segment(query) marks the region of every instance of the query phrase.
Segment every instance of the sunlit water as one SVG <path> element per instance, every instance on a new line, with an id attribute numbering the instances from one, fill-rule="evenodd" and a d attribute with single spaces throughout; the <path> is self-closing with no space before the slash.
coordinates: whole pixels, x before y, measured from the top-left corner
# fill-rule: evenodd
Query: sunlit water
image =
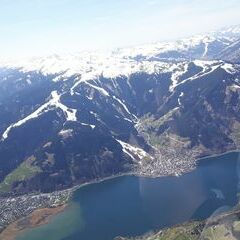
<path id="1" fill-rule="evenodd" d="M 229 207 L 233 206 L 238 202 L 237 195 L 240 181 L 239 180 L 240 173 L 239 169 L 240 153 L 230 153 L 222 156 L 214 157 L 201 160 L 197 169 L 189 173 L 179 177 L 143 178 L 144 177 L 124 176 L 102 182 L 85 186 L 76 191 L 68 208 L 63 212 L 52 218 L 49 224 L 38 227 L 33 229 L 29 229 L 20 235 L 16 240 L 111 240 L 117 236 L 136 236 L 147 232 L 187 221 L 193 219 L 204 219 L 210 216 L 217 210 L 225 206 Z"/>

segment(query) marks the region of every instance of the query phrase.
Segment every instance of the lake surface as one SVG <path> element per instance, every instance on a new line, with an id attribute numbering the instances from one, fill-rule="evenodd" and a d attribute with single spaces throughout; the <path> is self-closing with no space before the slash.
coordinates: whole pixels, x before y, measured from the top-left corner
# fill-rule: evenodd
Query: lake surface
<path id="1" fill-rule="evenodd" d="M 229 153 L 225 155 L 203 159 L 199 161 L 199 165 L 196 170 L 179 177 L 169 176 L 171 177 L 151 178 L 128 176 L 119 177 L 102 182 L 85 186 L 76 191 L 71 202 L 69 207 L 63 212 L 52 218 L 49 224 L 32 229 L 27 230 L 16 239 L 18 240 L 111 240 L 117 236 L 134 236 L 143 234 L 149 231 L 167 227 L 193 219 L 204 219 L 219 211 L 225 206 L 230 207 L 235 205 L 238 201 L 237 195 L 240 185 L 240 153 Z"/>

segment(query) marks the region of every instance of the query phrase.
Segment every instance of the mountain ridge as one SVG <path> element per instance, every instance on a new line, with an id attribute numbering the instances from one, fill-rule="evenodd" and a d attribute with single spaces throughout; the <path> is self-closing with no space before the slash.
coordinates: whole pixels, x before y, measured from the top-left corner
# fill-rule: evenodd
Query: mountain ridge
<path id="1" fill-rule="evenodd" d="M 220 34 L 214 33 L 213 37 L 198 41 L 194 47 L 180 49 L 177 55 L 167 49 L 163 59 L 159 54 L 163 53 L 159 47 L 154 45 L 153 49 L 147 49 L 147 57 L 139 54 L 143 50 L 119 50 L 106 56 L 95 54 L 55 56 L 15 65 L 3 64 L 0 70 L 0 108 L 1 112 L 0 127 L 1 140 L 0 145 L 1 166 L 0 173 L 0 189 L 3 194 L 10 192 L 20 194 L 37 191 L 49 192 L 66 188 L 96 179 L 127 172 L 151 176 L 159 176 L 172 174 L 179 175 L 194 168 L 197 158 L 236 149 L 240 147 L 240 65 L 226 61 L 212 59 L 220 49 L 226 49 L 223 40 L 219 46 L 219 38 L 228 42 L 227 48 L 237 39 L 239 32 L 234 27 L 232 32 L 226 31 Z M 179 46 L 183 46 L 183 42 L 179 41 Z"/>

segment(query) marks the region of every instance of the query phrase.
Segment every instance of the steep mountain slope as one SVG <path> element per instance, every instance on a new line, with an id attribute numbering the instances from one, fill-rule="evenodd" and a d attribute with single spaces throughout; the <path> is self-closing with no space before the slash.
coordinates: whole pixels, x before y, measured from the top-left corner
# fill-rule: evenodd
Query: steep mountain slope
<path id="1" fill-rule="evenodd" d="M 183 173 L 193 168 L 197 157 L 237 149 L 240 145 L 240 65 L 227 63 L 220 60 L 188 60 L 192 58 L 204 58 L 215 55 L 216 44 L 222 49 L 235 40 L 235 36 L 228 37 L 221 35 L 222 42 L 212 40 L 203 46 L 201 45 L 205 38 L 198 43 L 203 47 L 200 52 L 198 47 L 185 49 L 183 59 L 176 56 L 174 60 L 171 54 L 163 62 L 161 49 L 155 45 L 152 50 L 147 47 L 132 50 L 124 49 L 106 54 L 88 52 L 61 56 L 55 55 L 14 64 L 4 63 L 0 71 L 0 175 L 0 190 L 2 194 L 9 192 L 21 193 L 36 191 L 49 192 L 92 180 L 128 172 L 132 172 L 154 176 Z M 170 50 L 166 46 L 164 55 Z M 182 42 L 176 44 L 181 47 Z"/>
<path id="2" fill-rule="evenodd" d="M 0 144 L 1 168 L 1 181 L 24 161 L 30 168 L 37 167 L 38 171 L 29 178 L 17 179 L 10 184 L 17 191 L 31 191 L 35 190 L 50 191 L 77 183 L 122 172 L 135 170 L 148 174 L 177 174 L 192 167 L 194 158 L 201 155 L 220 152 L 236 148 L 236 142 L 229 135 L 234 132 L 234 126 L 239 123 L 239 97 L 240 87 L 239 78 L 240 70 L 238 65 L 232 65 L 219 61 L 195 61 L 172 64 L 161 63 L 155 66 L 155 72 L 138 71 L 127 76 L 108 78 L 101 75 L 91 80 L 85 80 L 75 75 L 65 80 L 54 82 L 55 75 L 49 75 L 45 77 L 40 73 L 13 71 L 2 71 L 4 78 L 14 75 L 13 80 L 9 79 L 7 87 L 3 82 L 1 92 L 5 92 L 6 96 L 1 101 L 1 131 L 2 139 Z M 16 76 L 20 76 L 20 81 Z M 6 90 L 11 87 L 11 91 Z"/>
<path id="3" fill-rule="evenodd" d="M 240 40 L 238 40 L 232 44 L 219 53 L 216 57 L 218 59 L 223 59 L 223 60 L 235 63 L 239 63 L 240 61 Z"/>

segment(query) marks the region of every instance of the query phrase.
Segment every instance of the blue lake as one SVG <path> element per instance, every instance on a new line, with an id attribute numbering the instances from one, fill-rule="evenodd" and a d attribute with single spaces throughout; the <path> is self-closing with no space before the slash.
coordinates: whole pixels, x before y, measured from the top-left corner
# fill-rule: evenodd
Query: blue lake
<path id="1" fill-rule="evenodd" d="M 35 228 L 27 230 L 17 237 L 18 240 L 111 240 L 118 236 L 134 236 L 143 234 L 149 231 L 155 230 L 181 223 L 194 219 L 204 219 L 209 217 L 224 206 L 231 207 L 235 205 L 238 201 L 237 195 L 240 184 L 240 153 L 233 152 L 220 156 L 213 157 L 200 160 L 197 168 L 193 171 L 178 177 L 173 176 L 157 178 L 151 178 L 128 176 L 119 177 L 94 184 L 87 185 L 76 191 L 70 204 L 65 211 L 52 218 L 48 224 Z"/>

